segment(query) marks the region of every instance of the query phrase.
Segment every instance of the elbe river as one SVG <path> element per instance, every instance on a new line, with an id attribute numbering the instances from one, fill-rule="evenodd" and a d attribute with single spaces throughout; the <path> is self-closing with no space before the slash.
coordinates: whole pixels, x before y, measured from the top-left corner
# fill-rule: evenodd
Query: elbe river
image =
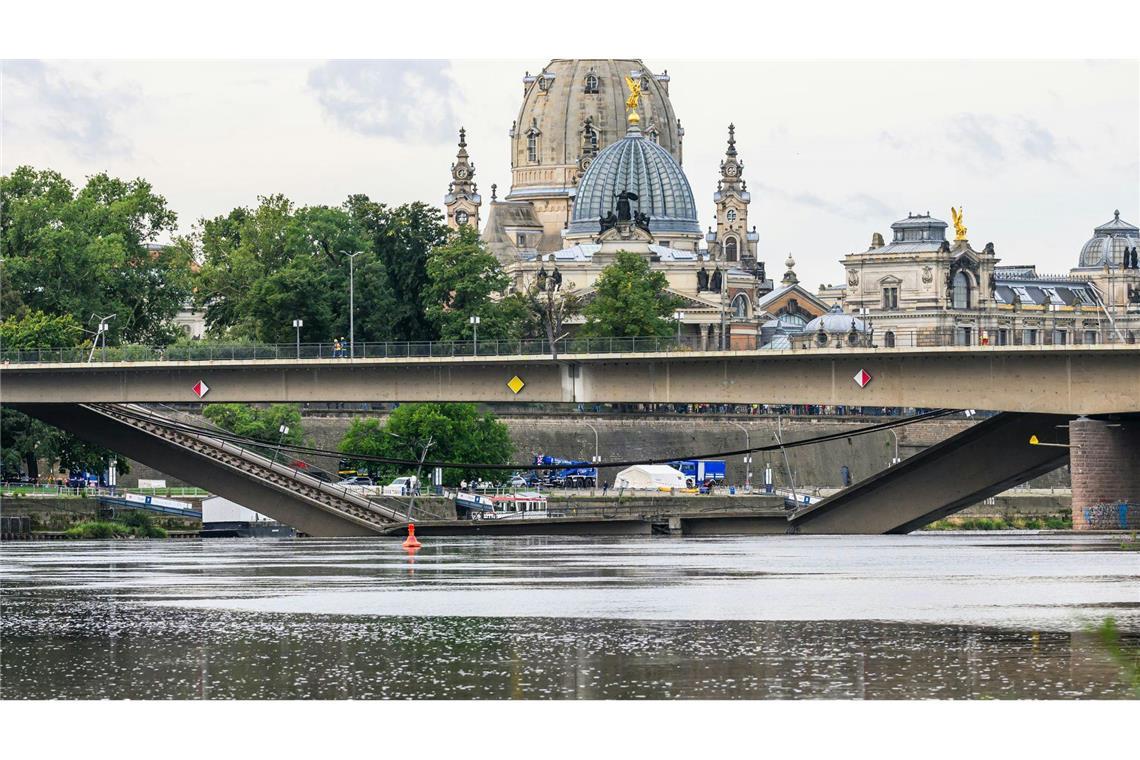
<path id="1" fill-rule="evenodd" d="M 1122 546 L 1125 536 L 1008 533 L 855 537 L 776 536 L 708 538 L 433 538 L 411 555 L 395 539 L 12 542 L 0 546 L 0 696 L 6 699 L 686 698 L 1051 698 L 1137 698 L 1140 693 L 1095 630 L 1112 617 L 1132 658 L 1140 645 L 1140 551 Z"/>

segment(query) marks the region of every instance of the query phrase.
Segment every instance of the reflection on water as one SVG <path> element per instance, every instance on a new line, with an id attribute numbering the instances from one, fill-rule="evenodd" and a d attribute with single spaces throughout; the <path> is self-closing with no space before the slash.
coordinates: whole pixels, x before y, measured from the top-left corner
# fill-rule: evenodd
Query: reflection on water
<path id="1" fill-rule="evenodd" d="M 1103 537 L 937 535 L 894 537 L 758 537 L 715 539 L 436 539 L 411 558 L 392 540 L 338 540 L 5 544 L 0 559 L 3 609 L 0 696 L 7 698 L 356 698 L 382 697 L 537 698 L 833 698 L 1136 697 L 1088 627 L 1112 615 L 1133 647 L 1140 641 L 1140 556 Z"/>

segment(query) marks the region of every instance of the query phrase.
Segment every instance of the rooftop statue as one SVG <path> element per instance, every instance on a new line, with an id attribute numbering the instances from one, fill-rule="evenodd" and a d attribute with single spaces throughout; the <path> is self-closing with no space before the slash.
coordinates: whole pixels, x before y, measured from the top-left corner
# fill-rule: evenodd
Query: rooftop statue
<path id="1" fill-rule="evenodd" d="M 955 230 L 955 241 L 963 241 L 967 239 L 967 229 L 964 224 L 964 218 L 961 206 L 957 209 L 951 206 L 951 214 L 953 223 Z"/>
<path id="2" fill-rule="evenodd" d="M 636 80 L 627 75 L 625 81 L 630 91 L 630 94 L 626 101 L 626 106 L 631 112 L 627 120 L 632 124 L 637 124 L 640 119 L 636 111 L 639 102 L 641 91 L 641 85 L 640 80 Z"/>
<path id="3" fill-rule="evenodd" d="M 638 107 L 641 90 L 641 82 L 626 75 L 625 80 L 630 91 L 630 95 L 626 102 L 627 108 L 633 110 Z"/>

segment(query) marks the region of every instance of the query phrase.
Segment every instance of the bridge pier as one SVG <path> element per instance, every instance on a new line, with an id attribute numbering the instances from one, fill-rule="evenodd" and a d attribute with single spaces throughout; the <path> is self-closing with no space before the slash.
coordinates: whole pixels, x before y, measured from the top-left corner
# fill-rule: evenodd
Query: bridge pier
<path id="1" fill-rule="evenodd" d="M 1070 456 L 1072 487 L 1072 527 L 1077 530 L 1100 529 L 1140 529 L 1140 421 L 1128 418 L 1117 423 L 1081 417 L 1070 422 Z"/>

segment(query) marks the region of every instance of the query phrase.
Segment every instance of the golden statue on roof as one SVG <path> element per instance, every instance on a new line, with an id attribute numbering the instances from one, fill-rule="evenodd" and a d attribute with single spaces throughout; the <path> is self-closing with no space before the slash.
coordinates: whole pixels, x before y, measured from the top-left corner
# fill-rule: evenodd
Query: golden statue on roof
<path id="1" fill-rule="evenodd" d="M 952 219 L 955 230 L 955 241 L 966 241 L 967 229 L 964 224 L 964 217 L 962 207 L 957 208 L 951 207 L 951 211 Z"/>
<path id="2" fill-rule="evenodd" d="M 625 81 L 630 91 L 630 94 L 626 101 L 627 108 L 632 110 L 627 119 L 631 125 L 637 124 L 640 120 L 636 110 L 638 105 L 641 93 L 641 82 L 627 75 Z"/>

